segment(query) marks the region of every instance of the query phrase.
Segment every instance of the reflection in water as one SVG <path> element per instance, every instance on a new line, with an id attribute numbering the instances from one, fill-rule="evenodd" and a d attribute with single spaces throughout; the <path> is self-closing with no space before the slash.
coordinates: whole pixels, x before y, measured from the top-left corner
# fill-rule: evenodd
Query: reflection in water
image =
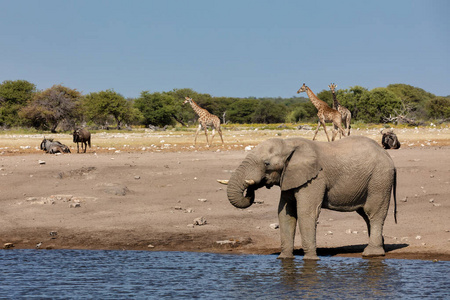
<path id="1" fill-rule="evenodd" d="M 393 277 L 398 276 L 394 268 L 388 266 L 383 260 L 377 259 L 367 259 L 356 261 L 352 259 L 344 259 L 334 258 L 325 263 L 318 261 L 286 260 L 281 260 L 280 276 L 279 276 L 281 287 L 285 294 L 303 296 L 328 296 L 334 298 L 343 295 L 363 296 L 367 298 L 369 294 L 373 297 L 386 297 L 393 291 L 393 287 L 389 282 Z"/>
<path id="2" fill-rule="evenodd" d="M 127 251 L 92 251 L 58 250 L 47 251 L 31 250 L 0 251 L 0 299 L 54 298 L 67 299 L 65 298 L 124 299 L 170 298 L 197 299 L 270 299 L 317 298 L 348 299 L 425 298 L 442 299 L 449 298 L 450 288 L 448 278 L 442 275 L 449 271 L 450 262 L 434 262 L 424 261 L 321 257 L 321 261 L 304 261 L 299 258 L 292 260 L 278 260 L 275 256 L 251 255 L 225 255 L 204 253 Z"/>

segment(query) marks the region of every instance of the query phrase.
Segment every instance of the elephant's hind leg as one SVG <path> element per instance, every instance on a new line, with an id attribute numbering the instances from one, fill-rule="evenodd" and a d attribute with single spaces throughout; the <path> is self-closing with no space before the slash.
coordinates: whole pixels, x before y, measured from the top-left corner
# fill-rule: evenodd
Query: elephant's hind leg
<path id="1" fill-rule="evenodd" d="M 370 235 L 370 223 L 369 219 L 364 211 L 364 209 L 363 208 L 359 208 L 357 211 L 357 212 L 364 220 L 367 226 L 368 234 L 369 237 Z"/>
<path id="2" fill-rule="evenodd" d="M 383 229 L 384 221 L 386 217 L 388 209 L 388 206 L 383 205 L 380 207 L 378 206 L 375 210 L 364 208 L 357 211 L 363 218 L 366 222 L 368 230 L 369 238 L 369 242 L 367 246 L 364 250 L 362 255 L 367 257 L 374 256 L 385 256 L 383 233 Z"/>

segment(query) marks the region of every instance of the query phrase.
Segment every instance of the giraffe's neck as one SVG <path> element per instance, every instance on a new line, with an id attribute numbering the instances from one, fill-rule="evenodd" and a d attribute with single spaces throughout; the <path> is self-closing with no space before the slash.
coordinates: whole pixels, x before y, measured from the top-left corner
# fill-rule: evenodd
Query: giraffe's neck
<path id="1" fill-rule="evenodd" d="M 205 115 L 206 110 L 200 107 L 192 100 L 188 102 L 190 103 L 190 104 L 193 109 L 198 116 L 201 117 L 204 115 Z"/>
<path id="2" fill-rule="evenodd" d="M 336 95 L 334 91 L 332 91 L 333 98 L 333 102 L 335 109 L 338 109 L 340 105 L 339 101 L 337 100 Z"/>
<path id="3" fill-rule="evenodd" d="M 309 98 L 313 105 L 319 110 L 324 106 L 328 106 L 328 104 L 321 100 L 308 88 L 306 90 Z"/>

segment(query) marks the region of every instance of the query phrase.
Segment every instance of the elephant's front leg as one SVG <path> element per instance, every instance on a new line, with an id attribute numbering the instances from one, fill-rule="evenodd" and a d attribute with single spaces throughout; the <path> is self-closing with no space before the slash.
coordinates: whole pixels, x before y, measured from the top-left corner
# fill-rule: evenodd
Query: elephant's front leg
<path id="1" fill-rule="evenodd" d="M 280 231 L 281 241 L 281 252 L 278 258 L 282 259 L 289 258 L 294 258 L 293 254 L 295 233 L 297 222 L 297 213 L 296 202 L 295 198 L 292 193 L 286 192 L 282 192 L 279 204 L 278 213 Z"/>
<path id="2" fill-rule="evenodd" d="M 324 195 L 324 190 L 321 186 L 319 178 L 309 183 L 304 187 L 299 189 L 299 190 L 296 194 L 298 214 L 298 221 L 301 235 L 302 245 L 304 252 L 304 260 L 319 260 L 316 250 L 316 232 L 317 222 L 321 207 Z"/>

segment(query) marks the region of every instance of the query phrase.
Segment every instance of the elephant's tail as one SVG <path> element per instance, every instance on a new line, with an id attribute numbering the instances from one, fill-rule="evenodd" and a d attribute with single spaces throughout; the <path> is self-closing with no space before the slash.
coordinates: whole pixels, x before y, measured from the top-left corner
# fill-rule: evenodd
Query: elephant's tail
<path id="1" fill-rule="evenodd" d="M 397 223 L 397 203 L 396 196 L 397 178 L 397 173 L 395 168 L 394 170 L 394 177 L 393 188 L 394 206 L 394 218 L 396 225 Z"/>

